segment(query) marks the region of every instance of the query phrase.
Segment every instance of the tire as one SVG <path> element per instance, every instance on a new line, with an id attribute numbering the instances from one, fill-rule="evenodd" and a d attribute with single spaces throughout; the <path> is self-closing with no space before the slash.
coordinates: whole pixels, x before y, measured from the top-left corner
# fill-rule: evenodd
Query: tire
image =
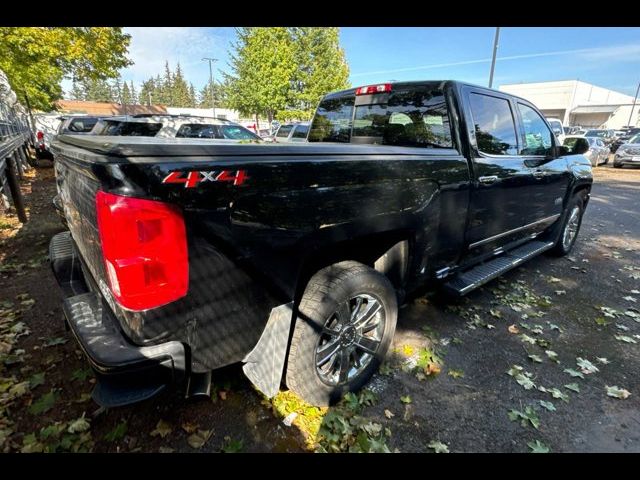
<path id="1" fill-rule="evenodd" d="M 614 169 L 615 168 L 622 168 L 622 165 L 618 163 L 617 163 L 614 161 L 612 165 Z"/>
<path id="2" fill-rule="evenodd" d="M 573 247 L 578 236 L 584 211 L 584 203 L 582 195 L 575 195 L 568 204 L 560 231 L 556 243 L 549 252 L 556 256 L 564 256 L 568 254 Z M 573 235 L 567 230 L 573 229 Z"/>
<path id="3" fill-rule="evenodd" d="M 309 280 L 298 308 L 298 316 L 291 341 L 286 372 L 286 385 L 311 405 L 326 406 L 340 399 L 344 393 L 359 390 L 371 377 L 389 349 L 396 327 L 398 307 L 396 293 L 390 281 L 383 275 L 371 268 L 354 261 L 343 261 L 320 270 Z M 360 345 L 370 348 L 368 353 Z M 344 368 L 343 360 L 350 368 Z M 372 315 L 370 309 L 376 310 Z"/>

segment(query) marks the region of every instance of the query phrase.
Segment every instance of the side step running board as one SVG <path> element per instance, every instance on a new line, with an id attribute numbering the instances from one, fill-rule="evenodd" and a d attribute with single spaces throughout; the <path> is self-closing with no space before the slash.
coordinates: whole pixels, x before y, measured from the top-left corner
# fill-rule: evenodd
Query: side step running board
<path id="1" fill-rule="evenodd" d="M 445 289 L 450 293 L 460 296 L 464 295 L 476 288 L 503 274 L 535 256 L 553 247 L 554 242 L 532 241 L 493 259 L 478 265 L 468 270 L 459 273 L 445 284 Z"/>

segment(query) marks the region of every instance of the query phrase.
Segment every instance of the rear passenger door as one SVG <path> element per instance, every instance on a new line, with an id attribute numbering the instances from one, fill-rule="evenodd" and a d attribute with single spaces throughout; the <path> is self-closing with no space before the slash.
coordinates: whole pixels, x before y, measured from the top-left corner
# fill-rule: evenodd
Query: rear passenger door
<path id="1" fill-rule="evenodd" d="M 464 87 L 463 92 L 465 103 L 465 114 L 471 149 L 473 176 L 473 187 L 468 215 L 467 240 L 470 257 L 483 255 L 496 250 L 510 242 L 525 237 L 530 231 L 532 223 L 536 221 L 536 214 L 531 208 L 531 200 L 537 181 L 520 152 L 521 145 L 516 107 L 510 97 L 491 90 L 469 87 Z"/>

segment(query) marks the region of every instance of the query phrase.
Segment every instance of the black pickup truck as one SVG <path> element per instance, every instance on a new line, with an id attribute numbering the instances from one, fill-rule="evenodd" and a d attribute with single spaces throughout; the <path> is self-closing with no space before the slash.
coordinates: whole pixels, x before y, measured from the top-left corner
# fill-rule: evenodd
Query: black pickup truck
<path id="1" fill-rule="evenodd" d="M 204 140 L 60 135 L 53 144 L 58 194 L 55 202 L 70 230 L 55 236 L 49 245 L 52 269 L 63 290 L 66 321 L 98 376 L 93 398 L 101 405 L 116 406 L 146 399 L 172 385 L 188 396 L 209 392 L 212 369 L 244 361 L 243 371 L 264 394 L 274 396 L 283 382 L 312 404 L 325 405 L 366 383 L 387 352 L 395 330 L 399 304 L 420 287 L 433 286 L 460 296 L 540 253 L 567 254 L 575 242 L 592 184 L 591 166 L 580 143 L 574 152 L 559 144 L 544 117 L 530 102 L 504 93 L 454 81 L 429 81 L 373 85 L 329 94 L 320 102 L 305 144 L 225 144 Z"/>

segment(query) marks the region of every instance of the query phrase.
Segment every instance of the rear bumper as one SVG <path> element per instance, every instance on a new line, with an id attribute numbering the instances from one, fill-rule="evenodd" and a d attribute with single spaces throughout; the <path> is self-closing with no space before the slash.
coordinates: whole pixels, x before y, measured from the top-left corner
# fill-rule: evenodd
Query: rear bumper
<path id="1" fill-rule="evenodd" d="M 150 346 L 138 346 L 131 343 L 121 331 L 117 321 L 99 293 L 89 291 L 82 272 L 81 261 L 77 253 L 69 231 L 54 235 L 50 243 L 50 259 L 53 272 L 66 297 L 63 303 L 63 308 L 68 326 L 83 351 L 96 374 L 97 383 L 93 393 L 94 400 L 99 404 L 106 407 L 120 406 L 148 399 L 168 387 L 183 383 L 187 375 L 186 348 L 181 342 L 172 341 Z"/>
<path id="2" fill-rule="evenodd" d="M 614 163 L 618 165 L 636 165 L 640 166 L 640 161 L 633 161 L 631 156 L 621 157 L 623 156 L 616 155 L 614 158 Z"/>

